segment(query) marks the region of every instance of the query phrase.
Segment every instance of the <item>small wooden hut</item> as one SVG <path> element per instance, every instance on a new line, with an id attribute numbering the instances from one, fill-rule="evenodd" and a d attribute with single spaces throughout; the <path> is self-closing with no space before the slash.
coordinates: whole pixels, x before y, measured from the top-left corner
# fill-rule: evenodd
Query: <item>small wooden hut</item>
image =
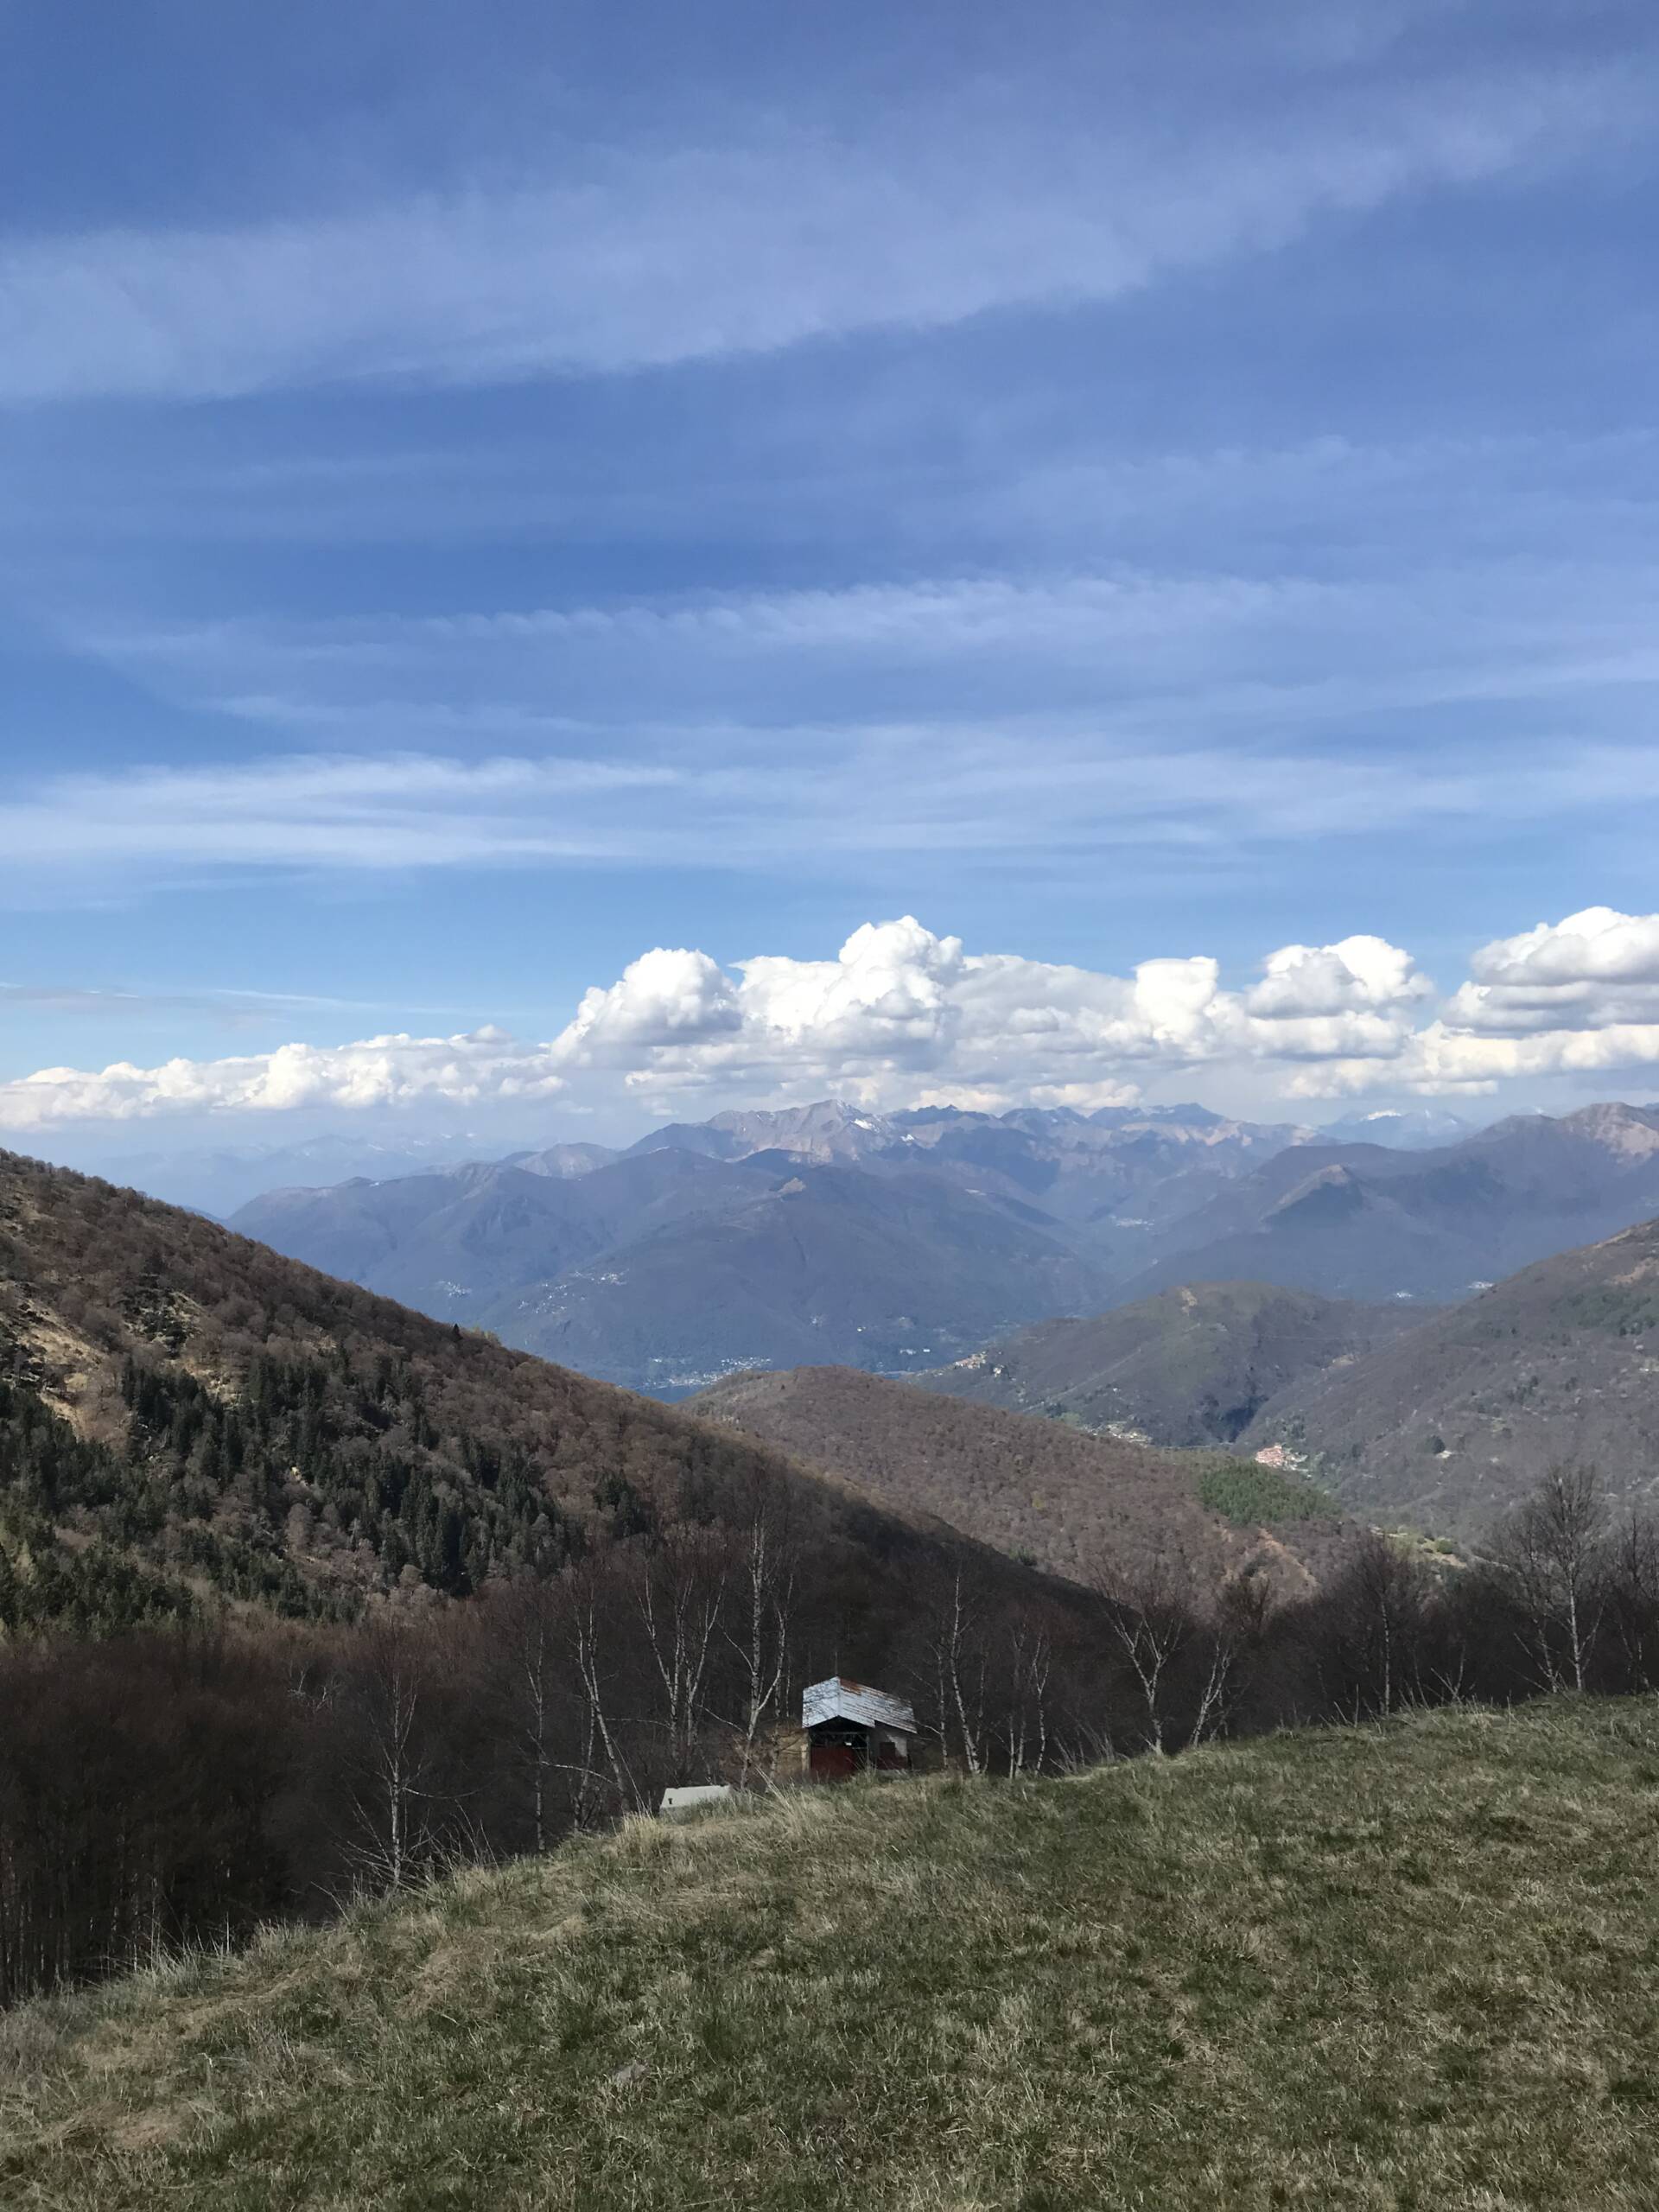
<path id="1" fill-rule="evenodd" d="M 807 1688 L 803 1695 L 802 1729 L 807 1751 L 806 1768 L 814 1781 L 841 1780 L 867 1770 L 897 1773 L 909 1772 L 913 1765 L 918 1734 L 913 1710 L 908 1703 L 881 1690 L 837 1676 Z"/>

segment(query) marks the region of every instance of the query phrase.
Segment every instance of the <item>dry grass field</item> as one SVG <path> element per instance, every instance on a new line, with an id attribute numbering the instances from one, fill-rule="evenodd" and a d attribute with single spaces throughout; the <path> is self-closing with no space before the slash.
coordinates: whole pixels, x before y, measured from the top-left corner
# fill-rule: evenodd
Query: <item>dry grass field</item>
<path id="1" fill-rule="evenodd" d="M 355 1912 L 327 1931 L 276 1933 L 246 1956 L 196 1961 L 0 2019 L 0 2200 L 13 2212 L 237 2212 L 735 2207 L 969 2212 L 982 2208 L 1283 2206 L 1652 2212 L 1659 2188 L 1659 1700 L 1442 1712 L 1376 1728 L 1308 1732 L 1033 1784 L 899 1783 L 796 1795 L 673 1827 L 649 1823 Z"/>

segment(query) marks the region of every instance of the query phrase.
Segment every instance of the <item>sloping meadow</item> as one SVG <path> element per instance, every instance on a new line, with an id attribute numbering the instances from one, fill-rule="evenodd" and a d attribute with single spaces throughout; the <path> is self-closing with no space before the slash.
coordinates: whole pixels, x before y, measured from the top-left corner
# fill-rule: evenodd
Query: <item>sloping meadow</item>
<path id="1" fill-rule="evenodd" d="M 791 1796 L 673 1827 L 652 1822 L 356 1912 L 331 1930 L 275 1934 L 240 1960 L 209 1959 L 10 2016 L 0 2026 L 0 2198 L 22 2212 L 274 2212 L 274 2208 L 805 2208 L 1321 2207 L 1650 2207 L 1659 2195 L 1659 2040 L 1651 1999 L 1659 1932 L 1659 1700 L 1550 1700 L 1506 1715 L 1468 1707 L 1357 1730 L 1308 1732 L 1033 1783 L 910 1783 Z"/>

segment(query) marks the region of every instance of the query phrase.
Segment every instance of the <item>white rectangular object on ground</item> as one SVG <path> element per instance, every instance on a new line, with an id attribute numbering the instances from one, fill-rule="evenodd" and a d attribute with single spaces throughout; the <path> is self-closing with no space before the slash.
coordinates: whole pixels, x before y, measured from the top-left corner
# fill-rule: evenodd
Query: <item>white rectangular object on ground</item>
<path id="1" fill-rule="evenodd" d="M 733 1787 L 726 1784 L 672 1786 L 665 1789 L 659 1809 L 660 1815 L 668 1816 L 689 1812 L 710 1805 L 730 1802 L 734 1796 Z"/>

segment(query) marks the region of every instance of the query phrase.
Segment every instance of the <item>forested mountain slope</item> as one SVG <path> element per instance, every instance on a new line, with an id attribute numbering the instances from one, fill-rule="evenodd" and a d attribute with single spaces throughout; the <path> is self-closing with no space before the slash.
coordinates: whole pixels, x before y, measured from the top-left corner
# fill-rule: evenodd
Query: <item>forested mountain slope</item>
<path id="1" fill-rule="evenodd" d="M 1268 1406 L 1245 1435 L 1250 1447 L 1281 1441 L 1307 1455 L 1318 1475 L 1362 1516 L 1454 1534 L 1477 1535 L 1554 1466 L 1572 1461 L 1593 1466 L 1610 1491 L 1638 1497 L 1659 1492 L 1659 1220 L 1593 1245 L 1546 1259 L 1346 1366 L 1306 1379 Z"/>
<path id="2" fill-rule="evenodd" d="M 925 1389 L 978 1404 L 1070 1419 L 1091 1430 L 1129 1434 L 1161 1446 L 1230 1444 L 1286 1387 L 1345 1363 L 1403 1332 L 1417 1318 L 1397 1304 L 1380 1306 L 1332 1300 L 1263 1284 L 1227 1282 L 1186 1285 L 1096 1316 L 1044 1321 L 953 1363 L 915 1377 Z"/>
<path id="3" fill-rule="evenodd" d="M 1281 1595 L 1303 1594 L 1341 1563 L 1355 1532 L 1315 1493 L 1217 1453 L 1189 1457 L 983 1406 L 960 1404 L 903 1383 L 834 1367 L 735 1376 L 691 1400 L 691 1409 L 850 1480 L 891 1506 L 939 1515 L 982 1541 L 1083 1581 L 1169 1574 L 1178 1586 L 1212 1591 L 1248 1567 L 1260 1568 Z"/>
<path id="4" fill-rule="evenodd" d="M 818 1546 L 815 1587 L 833 1612 L 843 1581 L 857 1610 L 879 1610 L 909 1565 L 957 1541 L 947 1529 L 923 1530 L 749 1441 L 330 1280 L 200 1217 L 14 1155 L 0 1154 L 0 1605 L 15 1624 L 47 1617 L 102 1626 L 190 1611 L 194 1593 L 243 1600 L 292 1614 L 347 1614 L 387 1593 L 464 1595 L 514 1571 L 543 1574 L 613 1542 L 684 1522 L 737 1523 L 759 1490 L 783 1486 Z"/>
<path id="5" fill-rule="evenodd" d="M 270 1936 L 242 1959 L 213 1957 L 13 2016 L 0 2039 L 0 2199 L 43 2212 L 221 2212 L 226 2206 L 385 2212 L 437 2205 L 672 2212 L 696 2204 L 759 2212 L 944 2212 L 944 2207 L 1577 2207 L 1643 2212 L 1659 2199 L 1650 1961 L 1659 1941 L 1653 1774 L 1659 1747 L 1655 1700 L 1578 1698 L 1504 1713 L 1456 1708 L 1373 1727 L 1297 1732 L 1036 1783 L 902 1783 L 766 1800 L 681 1827 L 646 1822 L 354 1914 L 334 1929 Z"/>

